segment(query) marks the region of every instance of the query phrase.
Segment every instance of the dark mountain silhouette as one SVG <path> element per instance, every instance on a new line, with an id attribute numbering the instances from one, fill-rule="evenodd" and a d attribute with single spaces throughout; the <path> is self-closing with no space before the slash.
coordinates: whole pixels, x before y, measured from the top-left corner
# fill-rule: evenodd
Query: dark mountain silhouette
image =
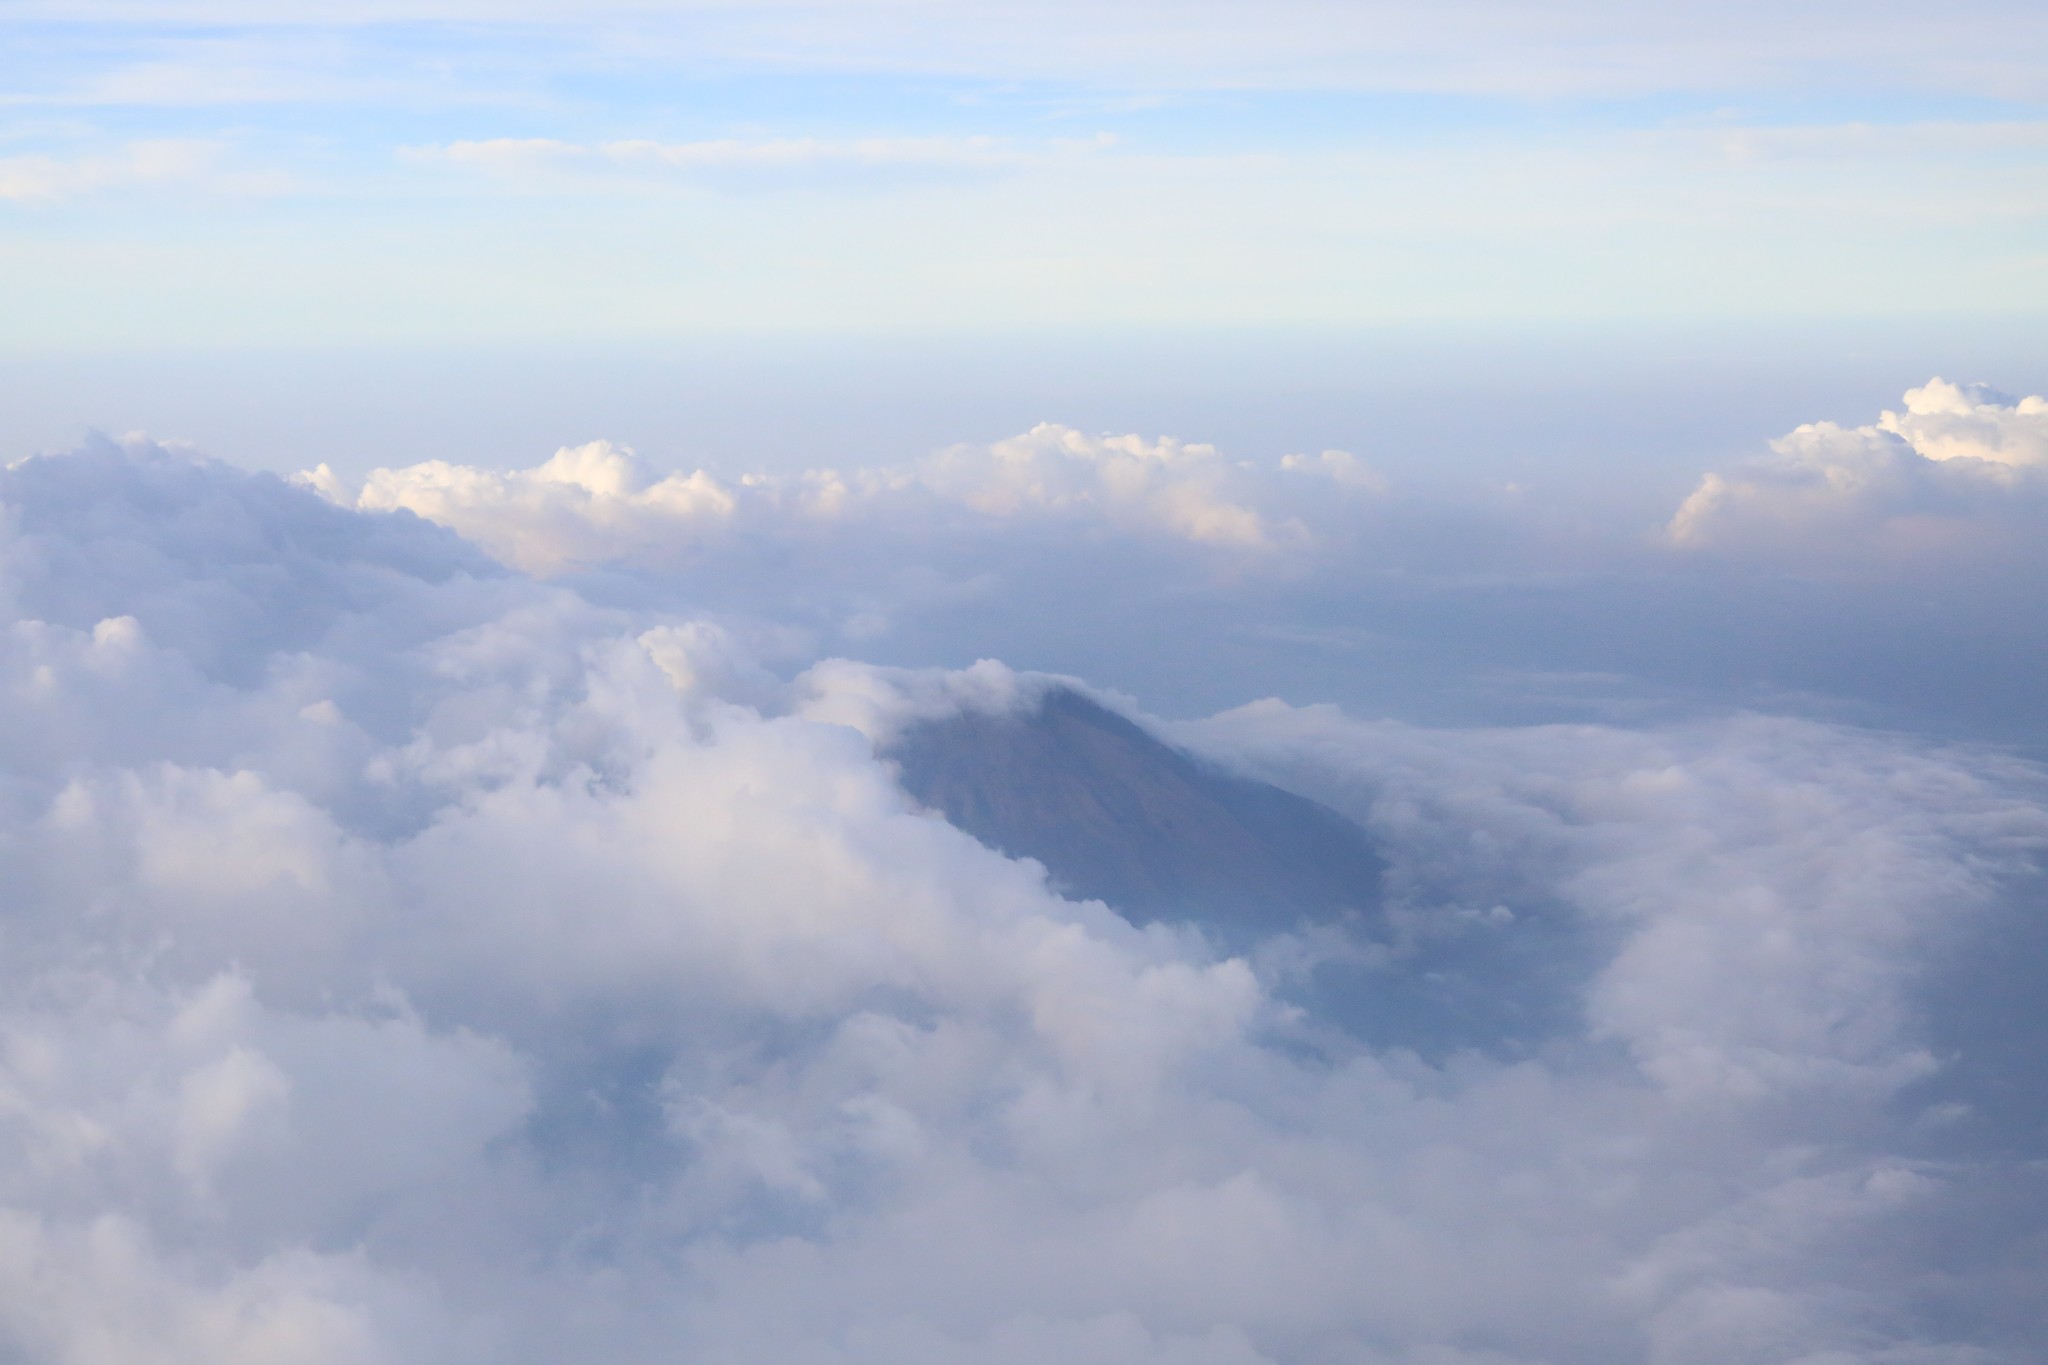
<path id="1" fill-rule="evenodd" d="M 1134 921 L 1192 919 L 1232 940 L 1242 941 L 1309 922 L 1377 911 L 1383 863 L 1363 829 L 1328 807 L 1275 786 L 1226 772 L 1174 748 L 1134 723 L 1069 688 L 1049 690 L 1035 708 L 1009 715 L 971 711 L 911 728 L 890 749 L 908 793 L 987 845 L 1044 863 L 1057 887 L 1069 896 L 1101 899 Z"/>

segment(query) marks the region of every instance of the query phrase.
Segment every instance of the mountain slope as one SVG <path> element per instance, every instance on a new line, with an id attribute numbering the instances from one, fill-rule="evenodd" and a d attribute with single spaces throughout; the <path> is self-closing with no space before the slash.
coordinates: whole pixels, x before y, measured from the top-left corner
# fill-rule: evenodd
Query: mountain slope
<path id="1" fill-rule="evenodd" d="M 1377 909 L 1383 863 L 1363 829 L 1327 807 L 1269 784 L 1227 773 L 1171 747 L 1127 719 L 1069 689 L 1054 689 L 1031 711 L 1005 715 L 971 711 L 911 728 L 891 748 L 907 792 L 993 848 L 1042 861 L 1065 894 L 1103 900 L 1133 920 L 1190 919 L 1237 939 L 1307 922 Z"/>

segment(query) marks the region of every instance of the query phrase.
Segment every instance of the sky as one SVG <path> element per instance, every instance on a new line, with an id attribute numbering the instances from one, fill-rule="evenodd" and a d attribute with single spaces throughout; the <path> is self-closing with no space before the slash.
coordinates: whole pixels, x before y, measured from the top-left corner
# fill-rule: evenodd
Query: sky
<path id="1" fill-rule="evenodd" d="M 756 1365 L 2032 1365 L 2048 1353 L 2048 864 L 2048 175 L 2048 10 L 2023 4 L 1123 3 L 0 0 L 0 1361 L 8 1365 Z M 1357 825 L 1385 868 L 1354 912 L 1226 924 L 1080 898 L 1032 858 L 982 844 L 907 793 L 894 757 L 917 736 L 1023 728 L 1063 688 L 1133 721 L 1136 747 L 1306 795 Z"/>
<path id="2" fill-rule="evenodd" d="M 12 3 L 1 13 L 0 202 L 7 344 L 25 350 L 461 343 L 837 331 L 1805 318 L 2023 312 L 2043 305 L 2044 22 L 2033 5 L 1686 4 L 1011 3 L 261 5 Z"/>

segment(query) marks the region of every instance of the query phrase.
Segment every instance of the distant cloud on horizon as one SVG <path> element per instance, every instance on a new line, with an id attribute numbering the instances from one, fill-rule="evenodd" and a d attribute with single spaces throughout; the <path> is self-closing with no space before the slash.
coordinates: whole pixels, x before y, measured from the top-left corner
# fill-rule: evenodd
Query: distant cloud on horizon
<path id="1" fill-rule="evenodd" d="M 600 441 L 563 449 L 537 468 L 501 472 L 437 462 L 371 472 L 359 491 L 344 487 L 325 465 L 294 477 L 339 504 L 371 511 L 408 510 L 453 528 L 513 567 L 544 575 L 620 562 L 654 566 L 714 544 L 726 532 L 830 538 L 836 522 L 851 525 L 856 536 L 933 526 L 929 514 L 939 508 L 976 513 L 988 525 L 1019 516 L 1098 524 L 1140 537 L 1156 536 L 1225 551 L 1254 554 L 1307 546 L 1313 538 L 1296 513 L 1311 504 L 1327 507 L 1385 491 L 1367 465 L 1345 452 L 1286 458 L 1271 470 L 1228 460 L 1212 446 L 1129 435 L 1096 437 L 1053 423 L 987 446 L 954 446 L 902 466 L 841 470 L 820 467 L 789 478 L 752 473 L 724 481 L 701 469 L 656 479 L 633 453 Z"/>
<path id="2" fill-rule="evenodd" d="M 1887 561 L 1903 570 L 2026 555 L 2039 548 L 2041 520 L 2048 511 L 2048 400 L 2036 395 L 2017 399 L 1980 384 L 1959 385 L 1937 378 L 1906 393 L 1900 410 L 1885 410 L 1874 424 L 1847 428 L 1831 422 L 1808 424 L 1771 443 L 1771 456 L 1723 473 L 1710 473 L 1678 510 L 1666 531 L 1670 542 L 1683 550 L 1721 552 L 1819 566 L 1881 570 Z"/>

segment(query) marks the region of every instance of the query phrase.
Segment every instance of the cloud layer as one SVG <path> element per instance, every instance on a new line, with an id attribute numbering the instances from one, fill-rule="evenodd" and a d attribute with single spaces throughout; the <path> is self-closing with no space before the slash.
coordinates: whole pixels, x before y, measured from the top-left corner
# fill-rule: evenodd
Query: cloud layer
<path id="1" fill-rule="evenodd" d="M 1388 499 L 1398 494 L 1370 463 L 1346 451 L 1288 455 L 1269 463 L 1232 459 L 1213 446 L 1130 435 L 1095 435 L 1044 423 L 1023 434 L 985 445 L 959 445 L 906 465 L 722 478 L 702 469 L 657 478 L 633 452 L 602 441 L 564 449 L 539 467 L 503 472 L 436 462 L 373 470 L 359 491 L 345 487 L 323 467 L 297 477 L 335 503 L 374 511 L 407 510 L 452 528 L 512 567 L 546 576 L 609 564 L 660 567 L 756 536 L 874 552 L 868 538 L 928 540 L 948 526 L 965 529 L 979 546 L 1049 526 L 1156 548 L 1178 542 L 1251 564 L 1347 558 L 1415 567 L 1420 540 L 1385 519 Z M 1663 528 L 1670 569 L 1706 553 L 1760 563 L 1857 569 L 1980 562 L 1985 555 L 2025 556 L 2040 518 L 2048 458 L 2048 401 L 1934 378 L 1867 426 L 1809 423 L 1770 443 L 1769 455 L 1705 475 Z M 1581 539 L 1580 564 L 1623 558 L 1620 536 L 1603 546 Z"/>
<path id="2" fill-rule="evenodd" d="M 811 527 L 873 518 L 879 538 L 935 512 L 1081 540 L 1099 532 L 1231 559 L 1288 553 L 1297 512 L 1336 495 L 1353 464 L 1248 472 L 1206 448 L 1044 429 L 896 470 L 765 483 L 653 477 L 601 444 L 512 475 L 428 465 L 373 475 L 355 506 L 140 442 L 21 462 L 0 474 L 8 626 L 0 641 L 0 872 L 9 887 L 0 1021 L 0 1342 L 31 1361 L 467 1362 L 634 1361 L 1278 1363 L 2024 1362 L 2048 1333 L 2031 1280 L 2043 1203 L 2037 1141 L 1955 1086 L 1924 964 L 1969 957 L 2028 889 L 2048 825 L 2043 774 L 2019 760 L 1798 720 L 1734 716 L 1654 729 L 1428 730 L 1269 701 L 1164 733 L 1343 808 L 1371 828 L 1394 865 L 1387 923 L 1224 954 L 1184 926 L 1133 927 L 1104 904 L 1070 902 L 905 798 L 876 745 L 918 718 L 1015 705 L 1045 683 L 990 662 L 956 673 L 814 659 L 760 622 L 607 597 L 602 579 L 538 582 L 477 553 L 551 572 L 624 551 L 657 564 L 697 536 L 799 543 Z M 1452 994 L 1361 1024 L 1326 988 L 1357 995 Z"/>

